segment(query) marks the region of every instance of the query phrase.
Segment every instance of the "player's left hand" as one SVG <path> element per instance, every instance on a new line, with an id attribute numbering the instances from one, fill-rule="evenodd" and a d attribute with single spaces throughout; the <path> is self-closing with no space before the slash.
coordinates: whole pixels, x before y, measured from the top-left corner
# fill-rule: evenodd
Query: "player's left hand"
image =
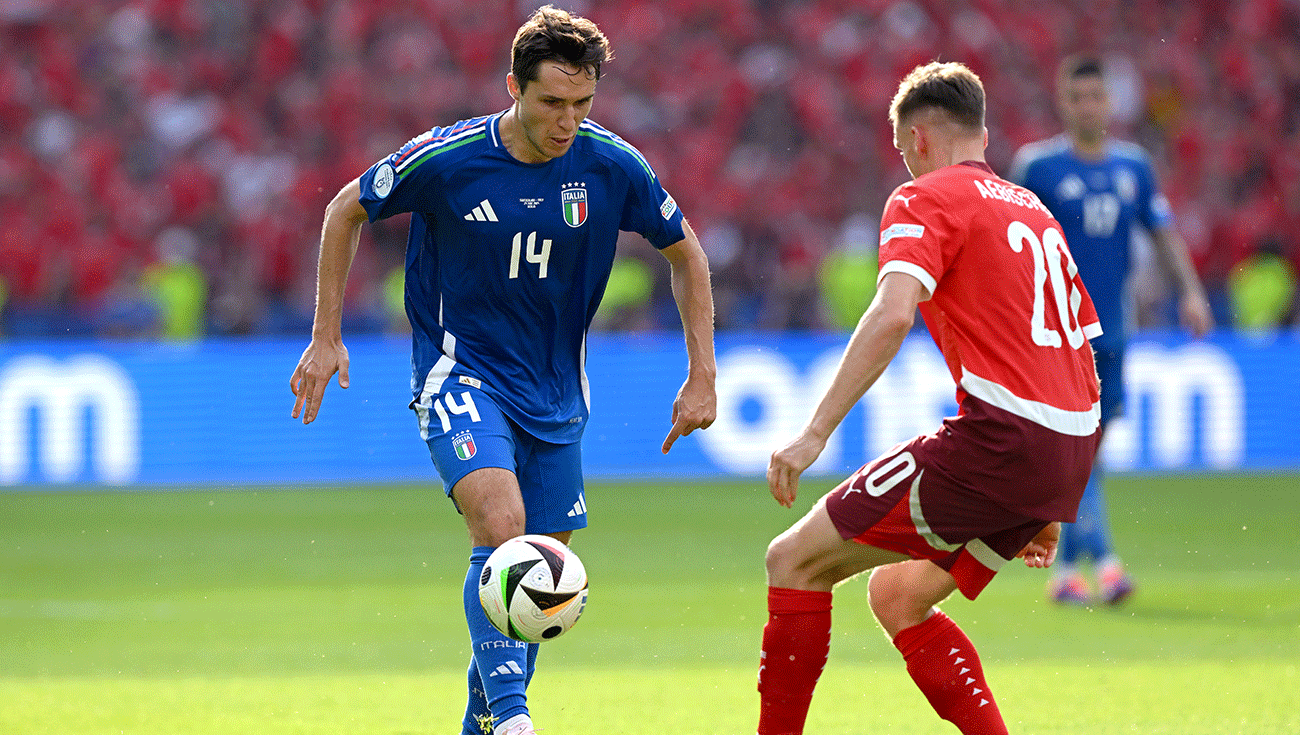
<path id="1" fill-rule="evenodd" d="M 1027 567 L 1036 568 L 1046 568 L 1051 566 L 1055 559 L 1061 531 L 1061 524 L 1057 522 L 1052 522 L 1041 531 L 1017 554 L 1018 558 L 1023 558 Z"/>
<path id="2" fill-rule="evenodd" d="M 717 407 L 716 391 L 714 385 L 709 381 L 689 377 L 679 391 L 672 408 L 672 426 L 660 450 L 666 455 L 679 437 L 688 435 L 697 429 L 708 429 L 716 419 Z"/>
<path id="3" fill-rule="evenodd" d="M 1195 338 L 1201 338 L 1214 328 L 1214 320 L 1212 310 L 1206 298 L 1198 293 L 1190 293 L 1182 297 L 1179 302 L 1180 323 Z"/>

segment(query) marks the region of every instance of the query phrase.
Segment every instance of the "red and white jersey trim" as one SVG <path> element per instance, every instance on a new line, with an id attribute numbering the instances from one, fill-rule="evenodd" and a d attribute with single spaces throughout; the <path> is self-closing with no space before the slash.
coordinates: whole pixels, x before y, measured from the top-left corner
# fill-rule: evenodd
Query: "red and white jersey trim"
<path id="1" fill-rule="evenodd" d="M 924 468 L 917 475 L 911 486 L 909 497 L 909 513 L 916 532 L 931 548 L 941 552 L 951 552 L 962 548 L 963 544 L 956 544 L 947 542 L 933 532 L 928 521 L 924 515 L 921 502 L 921 478 L 924 473 Z M 992 573 L 996 573 L 1007 561 L 980 539 L 976 538 L 964 544 L 966 551 L 978 562 Z"/>
<path id="2" fill-rule="evenodd" d="M 966 393 L 1013 414 L 1062 434 L 1073 436 L 1088 436 L 1096 432 L 1100 423 L 1100 402 L 1094 402 L 1088 411 L 1071 411 L 1055 407 L 1045 403 L 1019 397 L 1003 386 L 990 380 L 975 375 L 963 367 L 961 386 Z"/>
<path id="3" fill-rule="evenodd" d="M 924 473 L 923 468 L 916 476 L 911 486 L 909 494 L 909 513 L 916 533 L 932 548 L 938 551 L 949 552 L 959 549 L 962 544 L 954 544 L 946 542 L 932 531 L 929 522 L 924 515 L 920 499 L 921 480 Z"/>
<path id="4" fill-rule="evenodd" d="M 893 260 L 884 264 L 880 269 L 877 281 L 878 284 L 889 272 L 899 272 L 908 274 L 918 279 L 927 290 L 926 301 L 933 294 L 937 286 L 937 282 L 933 276 L 920 265 L 905 260 Z"/>
<path id="5" fill-rule="evenodd" d="M 1008 560 L 1003 558 L 982 540 L 977 538 L 971 541 L 966 544 L 966 551 L 977 561 L 992 572 L 997 573 Z"/>

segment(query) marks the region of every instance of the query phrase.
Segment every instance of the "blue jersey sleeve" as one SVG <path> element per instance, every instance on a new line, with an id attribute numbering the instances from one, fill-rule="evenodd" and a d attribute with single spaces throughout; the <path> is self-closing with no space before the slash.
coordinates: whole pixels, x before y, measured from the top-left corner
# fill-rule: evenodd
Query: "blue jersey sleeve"
<path id="1" fill-rule="evenodd" d="M 1137 161 L 1136 172 L 1138 180 L 1139 198 L 1137 205 L 1136 216 L 1143 226 L 1152 232 L 1173 226 L 1173 213 L 1168 201 L 1159 188 L 1150 159 L 1144 152 L 1141 158 Z"/>
<path id="2" fill-rule="evenodd" d="M 359 201 L 366 210 L 371 222 L 402 213 L 428 211 L 431 207 L 431 200 L 439 190 L 440 157 L 449 152 L 485 137 L 484 118 L 475 118 L 444 128 L 435 128 L 409 141 L 396 152 L 373 165 L 360 179 L 361 196 Z"/>
<path id="3" fill-rule="evenodd" d="M 645 176 L 634 176 L 622 217 L 620 229 L 641 234 L 657 249 L 663 249 L 684 239 L 683 215 L 672 196 L 663 188 L 658 179 L 647 167 Z"/>
<path id="4" fill-rule="evenodd" d="M 1030 188 L 1026 182 L 1028 174 L 1028 170 L 1032 161 L 1032 157 L 1028 146 L 1022 146 L 1016 153 L 1013 158 L 1006 176 L 1007 180 L 1018 185 L 1026 188 Z"/>
<path id="5" fill-rule="evenodd" d="M 368 218 L 371 223 L 411 209 L 402 210 L 394 206 L 393 190 L 398 186 L 394 168 L 391 163 L 391 156 L 376 163 L 360 177 L 360 196 L 359 201 L 367 213 Z"/>
<path id="6" fill-rule="evenodd" d="M 1023 145 L 1015 154 L 1009 168 L 1006 179 L 1035 193 L 1050 210 L 1056 203 L 1055 183 L 1052 179 L 1054 173 L 1050 164 L 1051 156 L 1059 147 L 1058 139 L 1053 138 Z"/>
<path id="7" fill-rule="evenodd" d="M 433 177 L 433 166 L 424 167 L 419 165 L 407 166 L 399 172 L 401 162 L 401 151 L 378 161 L 360 177 L 360 203 L 365 209 L 371 223 L 394 215 L 421 210 L 421 196 L 428 193 L 427 187 Z"/>
<path id="8" fill-rule="evenodd" d="M 588 119 L 582 123 L 580 133 L 598 142 L 603 153 L 611 157 L 629 179 L 629 190 L 620 219 L 619 230 L 641 233 L 655 248 L 663 249 L 684 239 L 683 215 L 675 201 L 665 190 L 648 162 L 635 148 L 618 136 Z"/>

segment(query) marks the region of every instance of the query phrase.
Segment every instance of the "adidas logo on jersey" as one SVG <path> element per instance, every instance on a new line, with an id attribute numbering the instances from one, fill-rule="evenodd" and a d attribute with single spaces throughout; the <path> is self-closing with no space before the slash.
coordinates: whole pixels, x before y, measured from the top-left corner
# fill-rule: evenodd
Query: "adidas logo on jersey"
<path id="1" fill-rule="evenodd" d="M 499 221 L 489 201 L 485 198 L 478 206 L 474 207 L 471 213 L 464 216 L 465 221 L 480 221 L 497 222 Z"/>
<path id="2" fill-rule="evenodd" d="M 572 509 L 567 514 L 568 517 L 575 517 L 583 515 L 587 512 L 584 495 L 580 495 Z"/>

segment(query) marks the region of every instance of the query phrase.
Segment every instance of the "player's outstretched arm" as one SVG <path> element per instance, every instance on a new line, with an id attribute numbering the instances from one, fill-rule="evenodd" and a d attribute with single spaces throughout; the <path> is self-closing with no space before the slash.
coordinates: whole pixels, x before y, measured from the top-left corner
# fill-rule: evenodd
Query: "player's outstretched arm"
<path id="1" fill-rule="evenodd" d="M 770 492 L 780 504 L 790 508 L 797 496 L 799 476 L 817 459 L 831 434 L 853 406 L 879 377 L 897 353 L 912 326 L 917 304 L 928 295 L 922 283 L 912 275 L 892 271 L 885 275 L 872 302 L 855 329 L 830 386 L 801 434 L 787 445 L 773 453 L 767 473 Z"/>
<path id="2" fill-rule="evenodd" d="M 1211 308 L 1190 256 L 1188 249 L 1183 239 L 1173 228 L 1165 227 L 1153 232 L 1153 240 L 1157 257 L 1165 271 L 1171 275 L 1179 292 L 1179 312 L 1181 325 L 1196 338 L 1204 337 L 1215 325 Z"/>
<path id="3" fill-rule="evenodd" d="M 317 279 L 317 297 L 312 336 L 290 380 L 290 387 L 296 398 L 291 416 L 307 424 L 315 419 L 330 379 L 337 371 L 341 388 L 348 388 L 348 353 L 341 336 L 341 322 L 343 295 L 349 270 L 357 249 L 361 225 L 367 221 L 367 213 L 359 202 L 360 184 L 358 178 L 342 188 L 326 208 L 322 230 Z"/>
<path id="4" fill-rule="evenodd" d="M 672 426 L 660 450 L 666 454 L 678 438 L 698 429 L 707 429 L 716 419 L 717 406 L 716 391 L 716 364 L 713 339 L 714 313 L 707 257 L 690 225 L 683 220 L 684 239 L 660 251 L 671 264 L 673 293 L 681 316 L 688 355 L 688 375 L 672 406 Z"/>

